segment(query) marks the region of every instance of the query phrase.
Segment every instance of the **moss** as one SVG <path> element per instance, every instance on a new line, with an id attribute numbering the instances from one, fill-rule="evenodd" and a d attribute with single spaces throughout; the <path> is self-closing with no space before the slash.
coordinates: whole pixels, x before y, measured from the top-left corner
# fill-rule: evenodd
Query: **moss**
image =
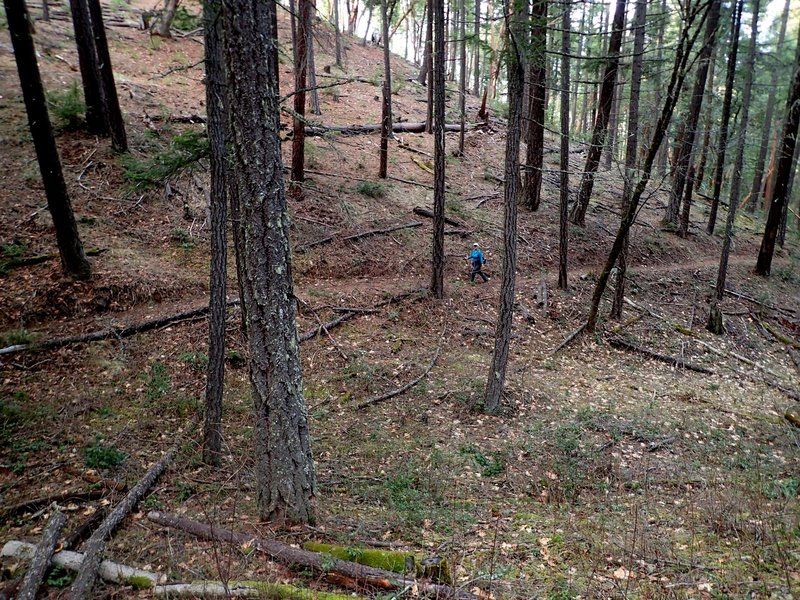
<path id="1" fill-rule="evenodd" d="M 137 576 L 136 575 L 127 578 L 125 583 L 137 589 L 148 589 L 153 587 L 153 581 L 149 578 L 141 575 Z"/>
<path id="2" fill-rule="evenodd" d="M 339 559 L 346 560 L 373 567 L 400 573 L 414 571 L 417 561 L 414 555 L 410 553 L 339 546 L 314 542 L 307 542 L 302 546 L 309 551 L 328 554 Z"/>
<path id="3" fill-rule="evenodd" d="M 230 589 L 241 588 L 247 588 L 257 590 L 262 593 L 265 597 L 286 600 L 358 600 L 359 597 L 348 595 L 338 594 L 305 588 L 300 588 L 286 584 L 271 583 L 258 581 L 233 581 L 228 584 Z"/>

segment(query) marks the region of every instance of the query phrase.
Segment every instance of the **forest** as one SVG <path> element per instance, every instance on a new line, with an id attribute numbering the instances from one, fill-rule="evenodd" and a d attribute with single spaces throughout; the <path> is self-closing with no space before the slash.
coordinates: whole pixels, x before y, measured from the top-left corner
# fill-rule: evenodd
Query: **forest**
<path id="1" fill-rule="evenodd" d="M 794 598 L 800 588 L 800 184 L 795 185 L 800 150 L 800 2 L 781 0 L 2 0 L 0 30 L 0 598 L 207 598 L 348 599 Z"/>

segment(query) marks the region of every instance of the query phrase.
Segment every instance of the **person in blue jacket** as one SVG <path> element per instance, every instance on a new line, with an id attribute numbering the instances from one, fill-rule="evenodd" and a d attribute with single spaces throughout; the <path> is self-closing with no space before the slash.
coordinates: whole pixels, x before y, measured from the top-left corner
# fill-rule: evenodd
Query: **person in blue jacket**
<path id="1" fill-rule="evenodd" d="M 479 243 L 474 243 L 468 259 L 471 264 L 471 269 L 470 282 L 474 282 L 476 275 L 480 275 L 484 282 L 488 282 L 489 278 L 482 272 L 482 267 L 486 261 L 485 257 L 480 247 Z"/>

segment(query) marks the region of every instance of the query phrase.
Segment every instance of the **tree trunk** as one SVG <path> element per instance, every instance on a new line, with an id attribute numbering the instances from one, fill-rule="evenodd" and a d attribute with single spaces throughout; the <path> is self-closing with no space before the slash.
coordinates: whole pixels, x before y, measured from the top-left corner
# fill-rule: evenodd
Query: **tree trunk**
<path id="1" fill-rule="evenodd" d="M 221 423 L 224 381 L 227 275 L 227 203 L 225 179 L 226 129 L 225 91 L 226 84 L 222 30 L 222 0 L 206 0 L 203 6 L 204 14 L 204 42 L 205 46 L 207 126 L 210 151 L 210 179 L 211 257 L 210 292 L 209 342 L 204 422 L 203 459 L 207 464 L 219 466 L 222 442 Z"/>
<path id="2" fill-rule="evenodd" d="M 789 198 L 787 194 L 790 176 L 792 169 L 800 119 L 800 35 L 798 35 L 798 42 L 795 60 L 794 74 L 786 106 L 786 115 L 782 137 L 783 141 L 778 161 L 773 195 L 755 270 L 756 274 L 768 276 L 770 273 L 776 238 L 785 204 L 789 202 Z"/>
<path id="3" fill-rule="evenodd" d="M 618 121 L 618 116 L 620 103 L 620 99 L 623 89 L 623 83 L 621 79 L 619 71 L 618 72 L 613 91 L 613 96 L 609 120 L 607 139 L 604 147 L 603 160 L 605 170 L 611 170 L 614 157 L 617 131 L 619 126 Z"/>
<path id="4" fill-rule="evenodd" d="M 772 68 L 770 88 L 763 124 L 761 143 L 755 169 L 753 184 L 751 188 L 752 205 L 753 209 L 761 198 L 762 185 L 764 166 L 773 124 L 774 109 L 780 69 Z M 789 15 L 790 5 L 790 0 L 786 0 L 783 11 L 776 51 L 780 52 L 783 48 Z M 764 197 L 764 210 L 769 213 L 769 206 Z M 777 144 L 777 139 L 772 151 L 774 155 L 774 148 Z"/>
<path id="5" fill-rule="evenodd" d="M 288 214 L 284 185 L 279 133 L 279 102 L 277 62 L 277 36 L 264 37 L 263 32 L 272 28 L 277 4 L 258 0 L 225 0 L 224 8 L 229 101 L 238 108 L 232 112 L 229 169 L 231 185 L 238 190 L 241 215 L 238 225 L 243 247 L 243 302 L 248 318 L 247 334 L 250 353 L 250 380 L 255 409 L 255 433 L 257 506 L 261 519 L 281 525 L 313 521 L 312 501 L 315 493 L 315 479 L 304 400 L 296 323 L 296 306 L 293 292 Z M 309 18 L 308 2 L 301 0 L 301 14 Z"/>
<path id="6" fill-rule="evenodd" d="M 321 115 L 319 92 L 317 85 L 315 66 L 314 37 L 314 27 L 313 27 L 316 11 L 315 0 L 309 0 L 311 4 L 311 17 L 308 22 L 308 28 L 306 37 L 307 45 L 307 83 L 311 98 L 311 112 L 315 115 Z"/>
<path id="7" fill-rule="evenodd" d="M 466 36 L 466 18 L 464 0 L 459 0 L 459 37 L 461 38 L 460 51 L 459 96 L 459 107 L 460 125 L 458 149 L 459 156 L 464 156 L 464 150 L 466 98 L 467 67 Z"/>
<path id="8" fill-rule="evenodd" d="M 715 70 L 716 60 L 721 44 L 715 44 L 709 68 L 707 87 L 711 92 L 704 111 L 705 115 L 704 119 L 705 125 L 700 157 L 698 164 L 696 178 L 696 185 L 697 189 L 702 188 L 705 175 L 711 138 L 711 133 L 712 125 L 714 121 L 714 106 L 716 95 L 714 92 Z"/>
<path id="9" fill-rule="evenodd" d="M 798 160 L 800 153 L 800 144 L 796 144 L 788 183 L 786 190 L 784 207 L 778 233 L 778 242 L 781 247 L 784 247 L 788 218 L 788 207 L 792 198 L 793 186 L 797 173 Z M 798 210 L 795 214 L 795 219 L 798 231 L 800 231 L 800 206 L 798 206 Z"/>
<path id="10" fill-rule="evenodd" d="M 585 329 L 587 333 L 594 333 L 596 326 L 600 302 L 612 270 L 622 249 L 626 237 L 635 219 L 641 199 L 649 181 L 659 148 L 662 143 L 685 79 L 687 66 L 696 37 L 690 34 L 693 25 L 699 14 L 690 6 L 686 9 L 690 12 L 683 17 L 679 39 L 676 45 L 674 63 L 663 106 L 652 137 L 642 169 L 642 173 L 631 195 L 627 210 L 624 214 L 610 252 L 595 287 Z"/>
<path id="11" fill-rule="evenodd" d="M 342 68 L 343 65 L 342 60 L 342 48 L 341 33 L 339 13 L 339 0 L 332 0 L 334 17 L 335 35 L 335 63 L 337 67 Z"/>
<path id="12" fill-rule="evenodd" d="M 608 48 L 608 60 L 602 82 L 600 93 L 598 112 L 584 170 L 577 200 L 570 215 L 572 224 L 584 225 L 585 216 L 592 193 L 595 177 L 606 136 L 619 63 L 619 58 L 625 19 L 625 0 L 617 0 L 612 31 Z"/>
<path id="13" fill-rule="evenodd" d="M 294 54 L 294 71 L 295 81 L 294 110 L 296 115 L 293 120 L 292 159 L 291 177 L 293 188 L 297 194 L 301 193 L 299 186 L 294 186 L 294 182 L 300 183 L 304 181 L 305 112 L 306 102 L 307 66 L 307 52 L 309 25 L 312 15 L 312 0 L 299 0 L 299 11 L 296 30 L 297 41 Z"/>
<path id="14" fill-rule="evenodd" d="M 423 56 L 417 81 L 424 86 L 428 86 L 429 70 L 429 63 L 431 58 L 432 40 L 431 0 L 427 0 L 424 7 L 422 20 L 425 27 L 426 35 L 424 39 Z"/>
<path id="15" fill-rule="evenodd" d="M 445 43 L 444 0 L 431 0 L 434 25 L 433 75 L 434 105 L 433 127 L 434 143 L 434 203 L 432 266 L 431 291 L 435 299 L 442 299 L 444 295 L 444 224 L 445 190 L 445 80 L 444 47 Z"/>
<path id="16" fill-rule="evenodd" d="M 170 38 L 171 36 L 170 29 L 175 15 L 179 0 L 166 0 L 165 6 L 157 32 L 158 36 Z"/>
<path id="17" fill-rule="evenodd" d="M 104 117 L 101 91 L 100 68 L 94 46 L 94 42 L 87 0 L 70 0 L 70 6 L 77 49 L 86 109 L 85 112 L 87 132 L 97 135 L 108 135 L 108 125 Z"/>
<path id="18" fill-rule="evenodd" d="M 717 217 L 728 139 L 728 131 L 730 119 L 732 97 L 735 80 L 736 67 L 743 0 L 738 0 L 736 7 L 732 12 L 731 37 L 731 46 L 729 51 L 726 78 L 726 87 L 723 99 L 722 112 L 720 123 L 720 129 L 717 150 L 717 158 L 713 178 L 712 200 L 707 228 L 707 234 L 713 235 Z"/>
<path id="19" fill-rule="evenodd" d="M 473 31 L 474 41 L 473 72 L 473 81 L 472 94 L 477 97 L 480 95 L 480 83 L 481 79 L 480 74 L 481 38 L 480 40 L 480 0 L 474 0 L 474 27 Z"/>
<path id="20" fill-rule="evenodd" d="M 664 56 L 663 58 L 664 40 L 666 27 L 669 21 L 669 13 L 667 4 L 667 0 L 661 0 L 661 12 L 660 22 L 656 38 L 656 60 L 658 65 L 663 64 Z M 663 144 L 659 146 L 659 151 L 655 163 L 655 170 L 660 175 L 665 175 L 667 168 L 667 145 Z M 664 102 L 661 74 L 661 69 L 655 68 L 654 83 L 656 91 L 656 106 L 662 106 Z"/>
<path id="21" fill-rule="evenodd" d="M 389 15 L 388 11 L 387 0 L 381 0 L 381 19 L 383 48 L 384 70 L 384 77 L 382 97 L 382 123 L 380 149 L 379 177 L 383 179 L 387 178 L 388 164 L 388 140 L 391 134 L 392 124 L 392 108 L 391 97 L 392 91 L 389 40 Z"/>
<path id="22" fill-rule="evenodd" d="M 112 143 L 112 148 L 118 152 L 126 152 L 128 148 L 126 132 L 117 94 L 111 61 L 102 16 L 102 12 L 99 0 L 88 0 L 88 4 L 100 72 L 100 79 L 102 87 L 101 98 L 103 105 L 103 111 L 107 121 Z"/>
<path id="23" fill-rule="evenodd" d="M 639 126 L 639 108 L 643 62 L 647 5 L 647 0 L 636 0 L 633 24 L 634 32 L 633 60 L 631 70 L 631 77 L 625 164 L 625 175 L 623 186 L 622 210 L 623 214 L 627 209 L 633 187 L 633 180 L 637 165 Z M 624 296 L 628 246 L 629 238 L 625 235 L 618 259 L 614 299 L 612 304 L 611 317 L 617 319 L 621 319 Z"/>
<path id="24" fill-rule="evenodd" d="M 578 108 L 579 104 L 578 97 L 581 75 L 581 60 L 576 61 L 576 68 L 574 80 L 572 84 L 572 95 L 570 103 L 571 113 L 571 131 L 577 132 L 579 127 L 578 122 L 580 114 Z M 581 12 L 581 16 L 579 24 L 579 39 L 576 50 L 576 54 L 581 57 L 585 55 L 589 46 L 589 39 L 586 35 L 586 26 L 587 4 L 582 2 Z"/>
<path id="25" fill-rule="evenodd" d="M 560 289 L 564 290 L 568 289 L 568 226 L 569 182 L 569 139 L 570 135 L 569 124 L 570 42 L 571 19 L 570 14 L 570 5 L 565 2 L 562 7 L 561 58 L 561 66 L 560 149 L 560 163 L 559 242 L 559 270 L 558 285 Z"/>
<path id="26" fill-rule="evenodd" d="M 740 193 L 748 122 L 749 118 L 749 108 L 751 97 L 757 38 L 758 15 L 760 6 L 760 0 L 754 0 L 751 32 L 750 47 L 745 68 L 745 78 L 741 109 L 741 119 L 738 130 L 737 148 L 733 173 L 731 178 L 728 214 L 722 248 L 716 288 L 716 300 L 721 300 L 724 293 L 728 262 Z"/>
<path id="27" fill-rule="evenodd" d="M 484 410 L 492 415 L 498 411 L 503 393 L 510 346 L 515 290 L 517 255 L 517 198 L 520 185 L 519 175 L 520 128 L 523 105 L 524 71 L 523 58 L 524 48 L 518 45 L 523 40 L 524 14 L 522 3 L 518 1 L 512 6 L 510 1 L 506 3 L 506 13 L 508 37 L 507 45 L 508 97 L 509 114 L 506 141 L 504 196 L 504 250 L 501 289 L 493 355 L 484 398 Z"/>
<path id="28" fill-rule="evenodd" d="M 21 584 L 16 600 L 35 600 L 39 589 L 46 572 L 49 568 L 53 554 L 55 550 L 59 535 L 66 520 L 64 513 L 57 511 L 52 514 L 48 521 L 41 540 L 37 546 L 34 556 Z"/>
<path id="29" fill-rule="evenodd" d="M 673 174 L 673 186 L 663 224 L 673 226 L 677 225 L 677 218 L 689 168 L 694 151 L 696 135 L 704 98 L 711 54 L 715 43 L 717 26 L 720 18 L 721 0 L 714 0 L 707 20 L 705 34 L 701 51 L 692 94 L 689 107 L 686 116 L 683 121 L 683 134 L 680 139 L 675 168 Z"/>
<path id="30" fill-rule="evenodd" d="M 365 34 L 362 40 L 361 44 L 362 46 L 366 46 L 367 40 L 369 33 L 372 16 L 372 8 L 368 7 L 368 18 L 365 31 Z"/>
<path id="31" fill-rule="evenodd" d="M 86 279 L 91 275 L 90 266 L 84 254 L 66 185 L 47 109 L 45 96 L 38 66 L 34 44 L 30 32 L 30 17 L 23 0 L 4 0 L 5 10 L 31 133 L 47 199 L 47 204 L 53 220 L 63 271 L 68 275 L 78 279 Z"/>
<path id="32" fill-rule="evenodd" d="M 350 4 L 349 5 L 350 0 L 348 0 L 348 18 L 347 33 L 351 36 L 355 34 L 356 24 L 358 20 L 358 16 L 359 0 L 352 0 L 352 8 Z"/>
<path id="33" fill-rule="evenodd" d="M 539 209 L 541 194 L 544 134 L 546 73 L 546 40 L 547 18 L 547 0 L 534 0 L 532 5 L 531 24 L 531 33 L 528 70 L 531 91 L 528 109 L 528 121 L 526 145 L 526 167 L 523 194 L 525 203 L 530 210 L 535 211 Z"/>
<path id="34" fill-rule="evenodd" d="M 427 59 L 427 69 L 426 73 L 427 81 L 426 133 L 433 134 L 434 120 L 434 89 L 435 85 L 434 70 L 434 36 L 433 32 L 434 22 L 434 2 L 438 0 L 428 0 L 428 10 L 427 33 L 426 47 Z"/>

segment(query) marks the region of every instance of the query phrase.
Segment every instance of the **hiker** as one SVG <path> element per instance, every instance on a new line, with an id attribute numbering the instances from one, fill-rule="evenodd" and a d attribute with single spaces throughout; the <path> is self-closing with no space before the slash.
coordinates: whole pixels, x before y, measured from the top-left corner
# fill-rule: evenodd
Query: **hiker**
<path id="1" fill-rule="evenodd" d="M 475 277 L 476 275 L 480 275 L 484 282 L 488 282 L 489 278 L 482 272 L 482 267 L 486 261 L 485 257 L 480 247 L 479 243 L 475 242 L 473 246 L 472 250 L 468 258 L 471 264 L 471 269 L 470 282 L 474 283 Z"/>

